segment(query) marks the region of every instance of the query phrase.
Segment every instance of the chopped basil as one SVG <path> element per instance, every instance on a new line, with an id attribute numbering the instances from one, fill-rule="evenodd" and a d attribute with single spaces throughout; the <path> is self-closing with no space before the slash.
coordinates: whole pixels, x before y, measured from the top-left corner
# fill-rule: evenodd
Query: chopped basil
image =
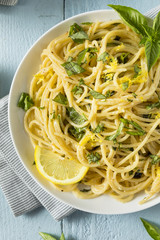
<path id="1" fill-rule="evenodd" d="M 77 58 L 77 62 L 79 65 L 83 63 L 82 62 L 84 59 L 87 52 L 92 53 L 94 53 L 98 51 L 97 48 L 93 48 L 89 47 L 90 48 L 87 48 L 83 50 L 78 54 Z"/>
<path id="2" fill-rule="evenodd" d="M 107 140 L 112 141 L 116 139 L 121 133 L 123 129 L 124 125 L 124 123 L 122 122 L 120 122 L 119 126 L 115 134 L 111 135 L 112 136 L 108 136 L 104 139 Z"/>
<path id="3" fill-rule="evenodd" d="M 136 131 L 126 131 L 127 134 L 132 135 L 137 135 L 142 136 L 147 133 L 142 129 L 140 125 L 133 121 L 130 121 L 126 119 L 122 118 L 120 118 L 120 121 L 124 123 L 125 127 L 125 128 L 129 128 L 125 125 L 131 124 L 135 130 Z"/>
<path id="4" fill-rule="evenodd" d="M 83 93 L 83 88 L 79 86 L 75 86 L 72 90 L 72 91 L 74 94 L 75 95 L 79 95 Z"/>
<path id="5" fill-rule="evenodd" d="M 109 58 L 109 53 L 105 52 L 103 53 L 98 57 L 97 61 L 103 61 L 103 62 L 107 61 L 108 56 Z"/>
<path id="6" fill-rule="evenodd" d="M 136 98 L 137 96 L 137 94 L 136 93 L 132 93 L 133 97 Z"/>
<path id="7" fill-rule="evenodd" d="M 63 105 L 67 105 L 68 103 L 68 101 L 65 95 L 64 96 L 61 92 L 52 100 L 55 102 L 59 103 Z"/>
<path id="8" fill-rule="evenodd" d="M 128 98 L 126 99 L 130 102 L 133 102 L 133 100 Z"/>
<path id="9" fill-rule="evenodd" d="M 70 127 L 69 127 L 68 131 L 70 135 L 74 137 L 74 139 L 75 137 L 77 141 L 80 141 L 82 138 L 84 136 L 86 127 L 82 128 L 79 128 L 72 126 Z"/>
<path id="10" fill-rule="evenodd" d="M 123 64 L 127 63 L 129 59 L 128 58 L 129 53 L 122 53 L 121 55 L 117 57 L 117 60 L 119 64 L 123 63 Z"/>
<path id="11" fill-rule="evenodd" d="M 107 97 L 105 98 L 109 98 L 112 97 L 115 93 L 116 95 L 116 91 L 111 91 L 109 90 L 107 91 L 105 96 Z"/>
<path id="12" fill-rule="evenodd" d="M 150 104 L 145 108 L 149 110 L 155 108 L 159 109 L 160 107 L 160 98 L 159 101 L 155 103 L 151 104 Z"/>
<path id="13" fill-rule="evenodd" d="M 89 91 L 89 93 L 94 97 L 92 98 L 99 99 L 106 99 L 106 96 L 96 91 L 92 90 Z"/>
<path id="14" fill-rule="evenodd" d="M 17 106 L 21 108 L 26 111 L 32 107 L 34 103 L 33 102 L 32 98 L 30 97 L 28 93 L 22 92 L 24 93 L 21 93 Z"/>
<path id="15" fill-rule="evenodd" d="M 55 112 L 54 110 L 51 114 L 50 112 L 51 118 L 51 119 L 55 119 L 56 118 L 55 113 Z"/>
<path id="16" fill-rule="evenodd" d="M 92 25 L 94 23 L 92 22 L 84 22 L 80 24 L 84 25 Z"/>
<path id="17" fill-rule="evenodd" d="M 68 75 L 69 76 L 79 74 L 84 72 L 86 70 L 80 66 L 77 62 L 72 61 L 68 61 L 62 64 L 62 65 L 65 69 Z"/>
<path id="18" fill-rule="evenodd" d="M 151 164 L 154 165 L 160 162 L 160 157 L 156 155 L 150 155 L 151 160 L 152 158 Z"/>
<path id="19" fill-rule="evenodd" d="M 90 164 L 93 163 L 97 163 L 101 158 L 100 154 L 96 152 L 94 152 L 89 154 L 88 153 L 87 158 Z"/>
<path id="20" fill-rule="evenodd" d="M 88 40 L 89 38 L 86 32 L 84 30 L 83 32 L 82 26 L 81 28 L 78 24 L 74 23 L 74 24 L 70 26 L 69 35 L 70 38 L 76 43 L 82 43 L 85 41 L 83 40 Z"/>
<path id="21" fill-rule="evenodd" d="M 86 85 L 83 79 L 81 78 L 79 81 L 79 85 L 85 85 L 86 87 Z"/>
<path id="22" fill-rule="evenodd" d="M 140 72 L 141 70 L 141 69 L 136 63 L 134 66 L 134 71 L 135 73 L 134 78 L 136 78 Z"/>
<path id="23" fill-rule="evenodd" d="M 84 123 L 87 119 L 83 114 L 83 116 L 78 113 L 73 107 L 67 107 L 67 114 L 69 118 L 70 118 L 72 122 L 78 125 L 80 125 Z"/>
<path id="24" fill-rule="evenodd" d="M 129 85 L 129 81 L 125 81 L 127 82 L 123 82 L 122 85 L 122 89 L 124 92 L 127 88 L 128 90 Z"/>
<path id="25" fill-rule="evenodd" d="M 92 131 L 95 133 L 99 133 L 103 131 L 104 131 L 104 124 L 103 123 L 99 123 L 95 129 Z"/>

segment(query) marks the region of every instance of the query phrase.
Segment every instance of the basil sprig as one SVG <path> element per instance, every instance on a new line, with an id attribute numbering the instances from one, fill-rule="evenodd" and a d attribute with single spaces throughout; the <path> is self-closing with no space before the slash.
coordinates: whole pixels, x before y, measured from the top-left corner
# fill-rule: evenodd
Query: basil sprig
<path id="1" fill-rule="evenodd" d="M 67 109 L 67 114 L 69 118 L 70 118 L 72 122 L 78 125 L 80 125 L 84 123 L 87 119 L 83 114 L 83 116 L 78 113 L 73 107 L 69 107 L 65 108 Z"/>
<path id="2" fill-rule="evenodd" d="M 74 23 L 74 24 L 70 26 L 69 35 L 70 38 L 76 43 L 82 43 L 85 41 L 83 40 L 88 40 L 89 38 L 86 32 L 84 31 L 83 31 L 82 27 L 81 27 L 76 23 Z"/>
<path id="3" fill-rule="evenodd" d="M 39 232 L 39 235 L 45 240 L 56 240 L 56 238 L 55 238 L 49 234 L 43 232 Z M 58 239 L 61 240 L 65 240 L 64 234 L 62 233 L 60 238 Z"/>
<path id="4" fill-rule="evenodd" d="M 132 30 L 141 35 L 142 39 L 141 44 L 145 44 L 145 53 L 147 60 L 148 72 L 151 68 L 156 62 L 160 56 L 160 35 L 159 30 L 160 32 L 160 11 L 157 15 L 153 22 L 153 26 L 151 28 L 148 24 L 147 18 L 138 11 L 135 9 L 129 7 L 109 4 L 108 6 L 112 7 L 115 11 L 117 11 L 122 19 Z"/>
<path id="5" fill-rule="evenodd" d="M 148 233 L 152 238 L 152 239 L 156 240 L 160 240 L 160 229 L 156 226 L 153 225 L 147 221 L 142 218 L 140 218 L 145 228 Z"/>
<path id="6" fill-rule="evenodd" d="M 34 105 L 32 104 L 34 104 L 32 99 L 28 93 L 23 92 L 22 94 L 21 92 L 20 98 L 19 98 L 17 106 L 21 108 L 26 111 Z"/>
<path id="7" fill-rule="evenodd" d="M 53 100 L 55 102 L 59 103 L 63 105 L 67 105 L 68 103 L 68 101 L 65 95 L 64 96 L 61 92 L 59 93 L 58 94 Z"/>

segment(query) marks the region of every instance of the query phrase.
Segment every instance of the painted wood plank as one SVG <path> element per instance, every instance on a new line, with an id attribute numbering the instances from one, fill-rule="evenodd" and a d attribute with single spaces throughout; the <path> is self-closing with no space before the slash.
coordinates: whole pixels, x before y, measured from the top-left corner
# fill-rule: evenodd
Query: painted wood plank
<path id="1" fill-rule="evenodd" d="M 97 0 L 99 1 L 93 0 L 66 0 L 65 3 L 65 17 L 68 18 L 74 15 L 84 12 L 96 10 L 101 9 L 109 9 L 108 4 L 116 4 L 128 6 L 136 8 L 142 12 L 144 13 L 150 9 L 160 4 L 159 0 L 145 1 L 147 0 Z"/>
<path id="2" fill-rule="evenodd" d="M 10 7 L 0 6 L 0 30 L 1 34 L 0 41 L 0 51 L 3 55 L 1 53 L 0 62 L 0 98 L 6 95 L 9 91 L 10 85 L 12 81 L 15 72 L 20 62 L 27 51 L 38 38 L 45 32 L 50 28 L 63 19 L 63 0 L 26 0 L 19 0 L 18 4 L 14 7 Z"/>

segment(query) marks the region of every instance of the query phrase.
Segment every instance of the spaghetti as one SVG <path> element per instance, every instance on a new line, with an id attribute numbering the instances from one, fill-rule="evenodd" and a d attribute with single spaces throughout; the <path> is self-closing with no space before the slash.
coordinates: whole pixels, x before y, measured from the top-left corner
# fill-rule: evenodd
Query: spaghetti
<path id="1" fill-rule="evenodd" d="M 68 32 L 54 39 L 42 53 L 41 57 L 42 61 L 39 71 L 34 76 L 30 84 L 30 88 L 29 93 L 35 104 L 26 112 L 24 120 L 24 125 L 34 146 L 37 145 L 51 150 L 57 153 L 63 158 L 77 159 L 82 164 L 89 167 L 89 170 L 81 182 L 67 186 L 56 186 L 57 190 L 72 191 L 78 198 L 93 198 L 106 193 L 123 202 L 131 201 L 137 192 L 146 191 L 148 197 L 141 202 L 144 202 L 160 190 L 159 158 L 160 154 L 160 133 L 159 129 L 160 123 L 159 99 L 160 93 L 159 81 L 160 69 L 160 63 L 159 59 L 148 74 L 146 60 L 143 46 L 139 44 L 141 38 L 120 20 L 106 22 L 84 23 L 82 27 L 76 24 L 73 25 L 68 36 Z M 82 34 L 78 40 L 76 37 Z"/>

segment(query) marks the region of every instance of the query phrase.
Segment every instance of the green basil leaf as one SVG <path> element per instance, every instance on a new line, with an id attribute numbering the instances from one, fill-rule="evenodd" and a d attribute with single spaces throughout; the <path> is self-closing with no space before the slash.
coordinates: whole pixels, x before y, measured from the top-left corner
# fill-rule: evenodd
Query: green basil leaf
<path id="1" fill-rule="evenodd" d="M 65 240 L 64 233 L 62 233 L 60 239 L 58 240 Z"/>
<path id="2" fill-rule="evenodd" d="M 151 109 L 155 108 L 159 109 L 160 107 L 160 99 L 158 102 L 151 104 L 147 105 L 146 109 L 150 110 Z"/>
<path id="3" fill-rule="evenodd" d="M 39 232 L 39 235 L 45 240 L 57 240 L 55 238 L 48 234 L 47 233 Z"/>
<path id="4" fill-rule="evenodd" d="M 18 101 L 17 106 L 21 108 L 26 111 L 31 108 L 34 104 L 32 99 L 29 95 L 28 93 L 23 92 L 23 94 L 22 92 Z"/>
<path id="5" fill-rule="evenodd" d="M 106 93 L 106 98 L 109 98 L 116 94 L 116 91 L 112 91 L 108 90 Z"/>
<path id="6" fill-rule="evenodd" d="M 55 102 L 59 103 L 63 105 L 67 105 L 68 103 L 68 101 L 65 95 L 64 96 L 61 92 L 52 100 Z"/>
<path id="7" fill-rule="evenodd" d="M 151 160 L 152 158 L 151 164 L 154 165 L 160 162 L 160 157 L 156 155 L 150 155 Z"/>
<path id="8" fill-rule="evenodd" d="M 134 128 L 136 131 L 126 131 L 127 134 L 137 136 L 142 136 L 147 133 L 142 129 L 140 125 L 133 121 L 130 121 L 126 119 L 122 118 L 120 118 L 120 121 L 124 123 L 124 125 L 126 125 L 131 124 Z"/>
<path id="9" fill-rule="evenodd" d="M 70 118 L 72 122 L 78 125 L 81 125 L 82 124 L 87 120 L 85 116 L 83 114 L 83 116 L 78 113 L 73 107 L 67 107 L 67 114 L 69 118 Z"/>
<path id="10" fill-rule="evenodd" d="M 103 53 L 98 57 L 97 61 L 103 61 L 103 62 L 107 61 L 107 57 L 109 57 L 109 53 L 105 52 Z"/>
<path id="11" fill-rule="evenodd" d="M 147 221 L 142 218 L 140 218 L 146 230 L 151 237 L 155 240 L 160 240 L 160 229 L 157 227 L 153 225 Z"/>
<path id="12" fill-rule="evenodd" d="M 94 97 L 92 98 L 99 99 L 106 99 L 106 96 L 96 91 L 92 90 L 90 90 L 89 93 L 90 94 Z"/>
<path id="13" fill-rule="evenodd" d="M 128 90 L 129 85 L 129 81 L 125 81 L 127 82 L 123 82 L 122 85 L 122 89 L 124 92 L 127 88 Z"/>
<path id="14" fill-rule="evenodd" d="M 108 136 L 104 139 L 107 140 L 111 141 L 116 139 L 121 133 L 124 127 L 124 123 L 122 122 L 120 122 L 120 124 L 115 134 L 111 135 L 112 136 Z"/>
<path id="15" fill-rule="evenodd" d="M 150 71 L 151 67 L 155 64 L 160 55 L 160 41 L 157 41 L 151 38 L 148 38 L 146 42 L 145 43 L 145 53 L 147 60 L 148 71 Z"/>
<path id="16" fill-rule="evenodd" d="M 68 75 L 69 76 L 79 74 L 84 72 L 85 70 L 85 69 L 81 67 L 78 63 L 74 62 L 66 62 L 61 65 L 65 68 L 65 69 Z"/>
<path id="17" fill-rule="evenodd" d="M 136 98 L 137 96 L 137 94 L 136 93 L 132 93 L 133 97 Z"/>
<path id="18" fill-rule="evenodd" d="M 104 131 L 104 124 L 103 123 L 99 123 L 95 129 L 92 131 L 95 133 L 99 133 L 103 131 Z"/>
<path id="19" fill-rule="evenodd" d="M 153 29 L 154 28 L 149 27 L 151 26 L 146 25 L 142 25 L 143 28 L 147 36 L 150 37 L 154 36 L 155 32 Z"/>
<path id="20" fill-rule="evenodd" d="M 77 43 L 82 43 L 85 41 L 83 40 L 88 40 L 89 38 L 86 32 L 82 31 L 84 30 L 77 24 L 75 23 L 71 26 L 70 27 L 69 34 L 69 38 L 70 36 L 72 40 Z"/>
<path id="21" fill-rule="evenodd" d="M 75 86 L 72 90 L 72 91 L 74 94 L 75 95 L 79 95 L 83 93 L 83 88 L 79 86 Z"/>
<path id="22" fill-rule="evenodd" d="M 141 71 L 141 68 L 137 65 L 139 64 L 135 64 L 134 67 L 134 71 L 135 73 L 134 78 L 136 78 Z"/>
<path id="23" fill-rule="evenodd" d="M 128 98 L 126 99 L 130 102 L 133 102 L 133 100 Z"/>
<path id="24" fill-rule="evenodd" d="M 84 25 L 92 25 L 94 23 L 92 22 L 84 22 L 80 24 Z"/>
<path id="25" fill-rule="evenodd" d="M 72 126 L 70 127 L 69 127 L 68 131 L 70 135 L 74 137 L 77 141 L 80 141 L 84 135 L 86 131 L 85 132 L 86 127 L 81 128 L 77 128 L 77 127 Z"/>
<path id="26" fill-rule="evenodd" d="M 55 111 L 53 111 L 53 112 L 49 114 L 51 115 L 50 119 L 55 119 L 56 118 Z"/>
<path id="27" fill-rule="evenodd" d="M 153 28 L 156 33 L 159 33 L 160 31 L 160 11 L 155 18 L 153 22 Z"/>
<path id="28" fill-rule="evenodd" d="M 110 6 L 112 8 L 116 11 L 117 11 L 123 21 L 132 29 L 136 32 L 144 36 L 146 35 L 146 33 L 143 28 L 142 25 L 147 25 L 147 20 L 145 16 L 143 15 L 138 11 L 137 10 L 130 7 L 109 4 L 108 6 Z"/>
<path id="29" fill-rule="evenodd" d="M 121 55 L 117 57 L 118 62 L 119 64 L 123 63 L 123 64 L 127 63 L 129 59 L 128 58 L 129 53 L 122 53 Z"/>
<path id="30" fill-rule="evenodd" d="M 96 152 L 92 153 L 91 153 L 87 155 L 87 158 L 90 164 L 93 163 L 97 163 L 101 158 L 100 154 Z"/>
<path id="31" fill-rule="evenodd" d="M 78 54 L 77 59 L 77 63 L 80 65 L 84 59 L 87 52 L 92 53 L 94 53 L 98 51 L 97 48 L 87 48 L 83 50 Z"/>
<path id="32" fill-rule="evenodd" d="M 141 45 L 145 45 L 146 40 L 148 39 L 146 35 L 144 38 L 143 36 L 139 44 Z"/>
<path id="33" fill-rule="evenodd" d="M 138 131 L 126 131 L 127 134 L 137 136 L 143 136 L 145 133 L 146 132 Z"/>

